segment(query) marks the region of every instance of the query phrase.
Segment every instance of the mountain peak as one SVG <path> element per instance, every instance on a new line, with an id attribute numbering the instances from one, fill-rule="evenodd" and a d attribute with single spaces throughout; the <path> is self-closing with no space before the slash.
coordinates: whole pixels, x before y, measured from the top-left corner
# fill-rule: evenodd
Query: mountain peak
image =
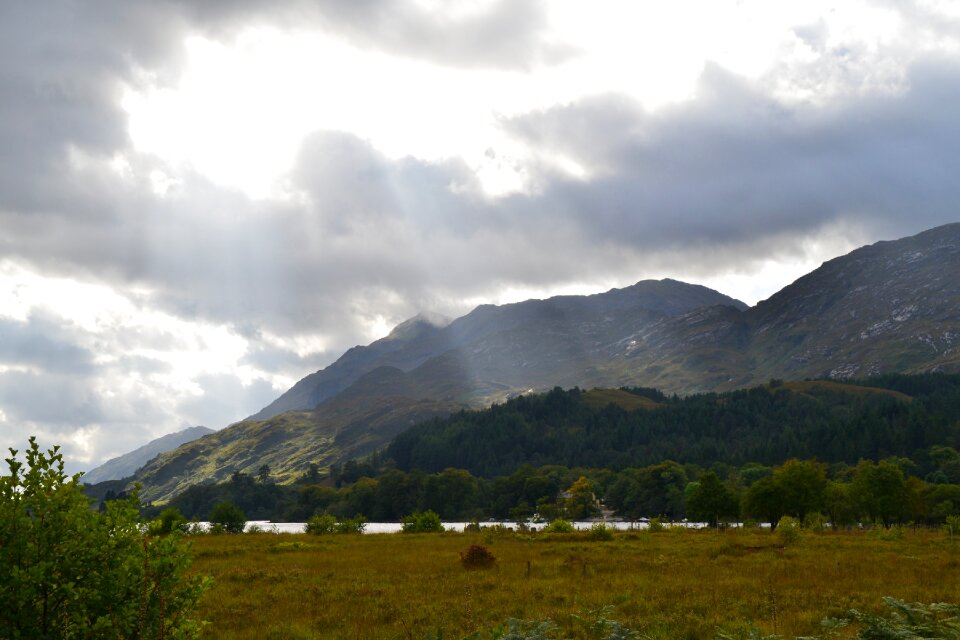
<path id="1" fill-rule="evenodd" d="M 388 335 L 386 339 L 407 339 L 420 332 L 425 329 L 442 329 L 451 323 L 453 319 L 441 314 L 427 311 L 421 312 L 395 326 Z"/>

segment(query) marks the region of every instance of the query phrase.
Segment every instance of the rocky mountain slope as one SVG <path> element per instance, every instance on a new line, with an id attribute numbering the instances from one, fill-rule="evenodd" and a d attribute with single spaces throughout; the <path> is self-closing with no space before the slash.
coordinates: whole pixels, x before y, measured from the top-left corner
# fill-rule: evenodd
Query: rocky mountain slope
<path id="1" fill-rule="evenodd" d="M 195 426 L 156 439 L 130 452 L 109 460 L 101 465 L 85 473 L 83 477 L 83 483 L 94 484 L 111 480 L 119 480 L 130 476 L 152 459 L 158 455 L 176 448 L 183 444 L 213 433 L 213 430 L 202 426 Z"/>
<path id="2" fill-rule="evenodd" d="M 324 466 L 380 447 L 412 420 L 465 407 L 485 406 L 520 393 L 557 386 L 610 387 L 625 385 L 654 386 L 673 394 L 738 388 L 777 378 L 797 380 L 808 377 L 851 378 L 886 372 L 960 371 L 960 224 L 951 224 L 900 240 L 866 246 L 829 262 L 752 308 L 709 289 L 672 280 L 649 281 L 591 296 L 564 296 L 500 306 L 485 305 L 454 321 L 419 316 L 398 326 L 389 336 L 366 347 L 354 347 L 331 366 L 308 376 L 252 418 L 157 459 L 138 475 L 147 497 L 162 498 L 186 483 L 223 479 L 236 470 L 252 472 L 265 461 L 285 479 L 302 472 L 311 461 Z"/>

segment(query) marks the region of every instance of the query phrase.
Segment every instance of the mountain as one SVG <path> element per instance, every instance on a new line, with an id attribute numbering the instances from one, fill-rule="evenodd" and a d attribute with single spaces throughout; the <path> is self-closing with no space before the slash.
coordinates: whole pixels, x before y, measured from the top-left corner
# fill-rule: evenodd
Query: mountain
<path id="1" fill-rule="evenodd" d="M 671 280 L 643 281 L 626 288 L 588 296 L 563 296 L 499 306 L 483 305 L 457 320 L 418 316 L 398 326 L 390 335 L 369 345 L 353 347 L 331 366 L 308 376 L 251 418 L 158 458 L 136 475 L 147 498 L 162 500 L 189 484 L 224 479 L 236 470 L 251 473 L 267 462 L 282 480 L 291 480 L 312 462 L 324 467 L 378 449 L 412 422 L 429 415 L 445 415 L 465 407 L 482 407 L 526 393 L 550 388 L 644 386 L 680 394 L 737 389 L 776 379 L 830 378 L 843 379 L 892 372 L 960 372 L 960 224 L 949 224 L 909 238 L 867 246 L 830 261 L 752 308 L 708 288 Z"/>
<path id="2" fill-rule="evenodd" d="M 130 452 L 109 460 L 103 464 L 85 473 L 82 479 L 85 484 L 95 484 L 110 480 L 119 480 L 130 476 L 159 454 L 175 449 L 183 444 L 213 433 L 213 430 L 202 426 L 195 426 L 156 439 Z"/>
<path id="3" fill-rule="evenodd" d="M 452 376 L 445 381 L 445 398 L 480 404 L 532 387 L 546 388 L 559 384 L 575 384 L 583 378 L 582 372 L 604 367 L 607 357 L 602 348 L 622 338 L 625 331 L 634 331 L 705 306 L 727 305 L 738 311 L 747 308 L 743 303 L 705 287 L 666 279 L 642 281 L 629 287 L 586 296 L 559 296 L 544 300 L 532 300 L 500 306 L 482 305 L 455 321 L 419 316 L 400 324 L 388 336 L 365 347 L 355 346 L 329 367 L 307 376 L 250 419 L 263 420 L 287 411 L 310 410 L 349 387 L 364 374 L 383 366 L 414 373 L 415 380 L 429 387 L 441 376 Z M 571 374 L 557 377 L 561 368 L 572 369 Z"/>

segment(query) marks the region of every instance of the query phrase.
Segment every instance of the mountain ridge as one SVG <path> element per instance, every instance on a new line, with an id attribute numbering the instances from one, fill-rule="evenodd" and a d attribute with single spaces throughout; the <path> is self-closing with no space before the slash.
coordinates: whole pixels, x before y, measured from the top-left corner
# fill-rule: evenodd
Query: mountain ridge
<path id="1" fill-rule="evenodd" d="M 382 446 L 409 423 L 408 415 L 422 415 L 426 402 L 436 414 L 498 403 L 520 394 L 553 388 L 643 386 L 681 394 L 732 390 L 776 379 L 832 378 L 844 379 L 888 372 L 960 371 L 960 238 L 960 224 L 953 223 L 904 239 L 871 244 L 829 261 L 752 308 L 705 287 L 667 279 L 641 281 L 629 287 L 586 296 L 560 296 L 499 306 L 483 305 L 443 326 L 415 318 L 400 325 L 389 336 L 363 347 L 353 347 L 329 367 L 307 376 L 259 413 L 223 431 L 233 434 L 216 436 L 247 442 L 240 455 L 214 464 L 192 466 L 201 477 L 188 479 L 192 483 L 255 469 L 262 451 L 281 466 L 284 479 L 303 472 L 308 459 L 301 454 L 284 457 L 260 442 L 277 442 L 266 423 L 279 425 L 287 415 L 305 432 L 321 434 L 326 448 L 310 446 L 314 462 L 325 466 Z M 144 495 L 161 499 L 177 489 L 169 484 L 155 493 L 143 473 Z"/>
<path id="2" fill-rule="evenodd" d="M 181 445 L 213 433 L 214 430 L 201 426 L 194 426 L 157 438 L 138 448 L 109 460 L 89 471 L 84 473 L 83 482 L 93 484 L 111 480 L 120 480 L 132 475 L 157 455 L 176 448 Z"/>

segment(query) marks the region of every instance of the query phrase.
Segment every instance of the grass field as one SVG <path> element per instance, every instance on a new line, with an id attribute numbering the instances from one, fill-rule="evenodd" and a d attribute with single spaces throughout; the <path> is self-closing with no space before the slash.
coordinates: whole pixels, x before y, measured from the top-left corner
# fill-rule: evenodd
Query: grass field
<path id="1" fill-rule="evenodd" d="M 560 535 L 495 534 L 491 533 L 341 536 L 247 534 L 240 536 L 201 536 L 192 540 L 196 571 L 212 576 L 216 582 L 202 602 L 201 617 L 210 623 L 205 637 L 264 639 L 338 638 L 349 639 L 459 639 L 474 632 L 488 630 L 510 618 L 554 620 L 570 638 L 590 637 L 576 617 L 612 604 L 610 617 L 650 638 L 714 638 L 718 628 L 734 631 L 751 627 L 788 636 L 818 633 L 822 617 L 844 613 L 851 608 L 882 611 L 882 595 L 918 602 L 960 602 L 960 540 L 950 540 L 941 532 L 903 530 L 901 536 L 871 532 L 808 534 L 786 548 L 770 531 L 684 531 L 618 533 L 611 541 L 592 540 L 587 533 Z M 468 570 L 461 565 L 458 554 L 472 544 L 486 545 L 498 560 L 492 568 Z"/>

